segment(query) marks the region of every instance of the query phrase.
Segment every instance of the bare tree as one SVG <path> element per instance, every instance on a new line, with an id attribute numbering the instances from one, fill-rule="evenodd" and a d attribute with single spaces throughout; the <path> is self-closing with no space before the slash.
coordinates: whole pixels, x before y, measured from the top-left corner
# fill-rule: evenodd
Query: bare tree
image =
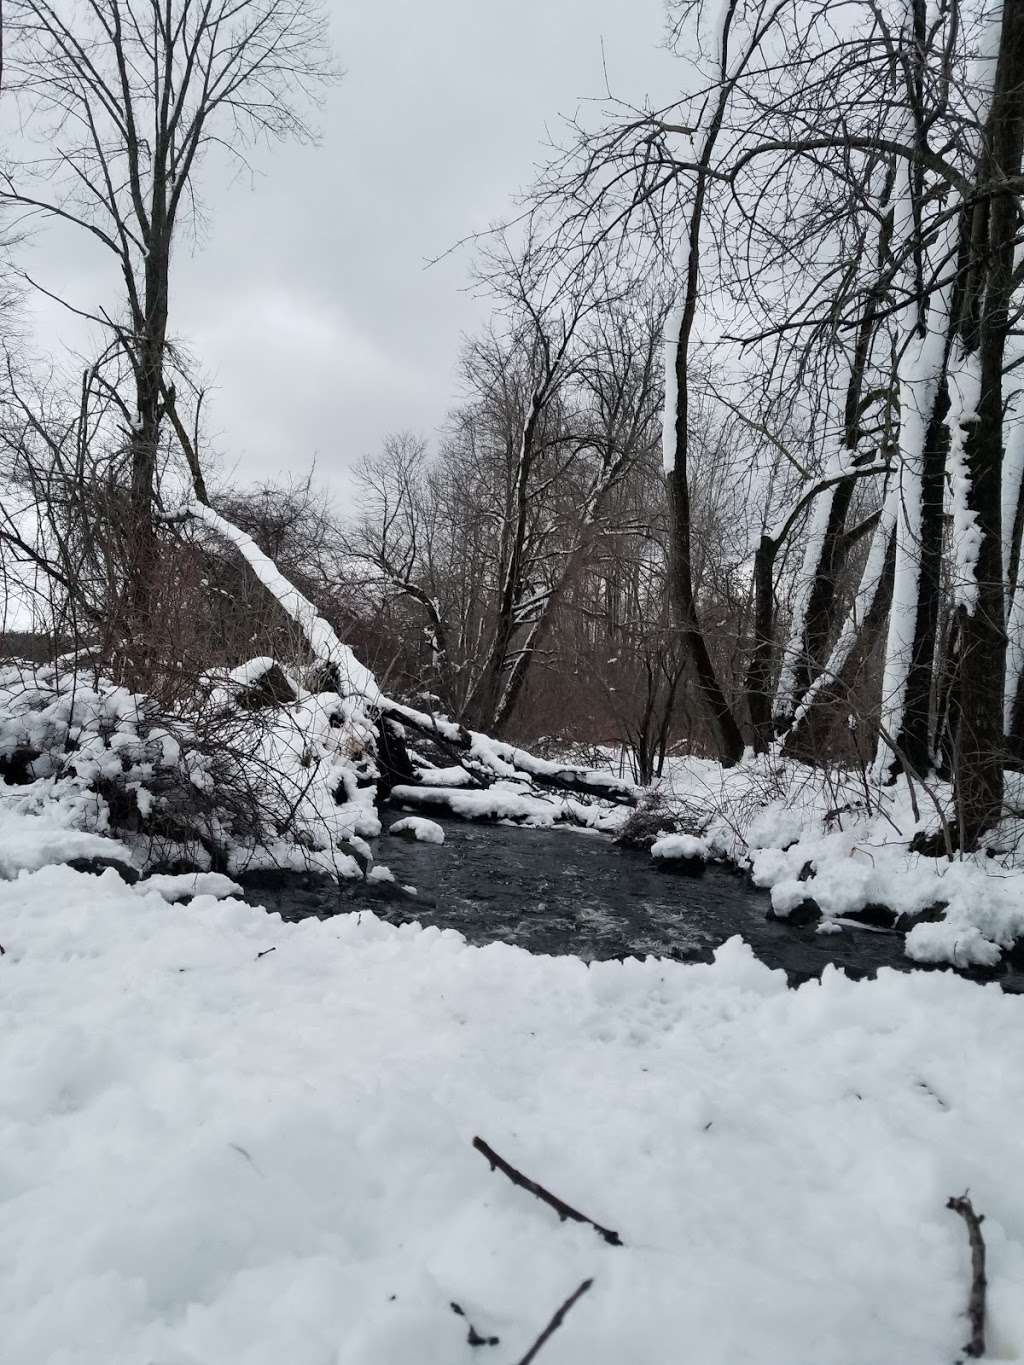
<path id="1" fill-rule="evenodd" d="M 155 629 L 153 585 L 157 546 L 153 513 L 158 481 L 162 422 L 176 412 L 170 332 L 172 258 L 184 222 L 198 211 L 196 177 L 201 161 L 213 150 L 237 159 L 252 139 L 310 136 L 305 110 L 330 73 L 325 46 L 325 20 L 316 0 L 74 0 L 67 5 L 41 0 L 14 0 L 8 5 L 6 78 L 35 151 L 23 150 L 2 177 L 0 199 L 22 223 L 38 217 L 69 223 L 102 247 L 114 260 L 122 289 L 119 301 L 83 310 L 109 333 L 110 342 L 87 376 L 87 394 L 114 398 L 115 420 L 128 468 L 131 553 L 123 612 L 142 648 Z"/>

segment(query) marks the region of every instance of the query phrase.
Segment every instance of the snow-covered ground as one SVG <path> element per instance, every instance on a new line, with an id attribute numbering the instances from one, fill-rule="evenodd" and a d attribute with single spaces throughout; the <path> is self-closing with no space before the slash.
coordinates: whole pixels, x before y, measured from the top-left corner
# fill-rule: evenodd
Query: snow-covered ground
<path id="1" fill-rule="evenodd" d="M 233 899 L 168 904 L 164 892 L 49 866 L 0 884 L 0 1354 L 6 1365 L 440 1365 L 518 1362 L 556 1308 L 585 1277 L 595 1282 L 540 1353 L 541 1365 L 654 1365 L 683 1360 L 706 1365 L 935 1365 L 955 1360 L 967 1335 L 968 1250 L 963 1223 L 944 1203 L 966 1189 L 987 1219 L 990 1356 L 1009 1360 L 1024 1354 L 1024 1002 L 945 973 L 893 974 L 854 984 L 837 973 L 794 991 L 733 940 L 710 966 L 540 958 L 510 947 L 468 948 L 455 933 L 386 926 L 369 913 L 291 925 Z M 512 1163 L 624 1239 L 614 1248 L 493 1172 L 470 1144 L 477 1133 Z M 454 1301 L 496 1346 L 472 1348 Z"/>

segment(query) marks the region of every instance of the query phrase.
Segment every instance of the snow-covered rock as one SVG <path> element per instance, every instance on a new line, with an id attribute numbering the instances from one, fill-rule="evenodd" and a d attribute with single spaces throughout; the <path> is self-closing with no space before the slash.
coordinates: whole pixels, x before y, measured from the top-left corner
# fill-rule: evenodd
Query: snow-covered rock
<path id="1" fill-rule="evenodd" d="M 199 896 L 210 896 L 219 899 L 242 894 L 242 887 L 223 874 L 206 872 L 173 875 L 163 874 L 152 875 L 134 885 L 133 889 L 137 894 L 146 895 L 154 891 L 171 904 Z"/>
<path id="2" fill-rule="evenodd" d="M 705 840 L 688 834 L 668 834 L 656 840 L 652 845 L 650 851 L 654 858 L 672 861 L 678 860 L 704 863 L 708 856 L 708 846 Z"/>
<path id="3" fill-rule="evenodd" d="M 445 839 L 444 829 L 438 824 L 426 818 L 410 816 L 401 819 L 391 825 L 388 832 L 392 835 L 402 835 L 420 842 L 439 844 L 443 844 Z"/>

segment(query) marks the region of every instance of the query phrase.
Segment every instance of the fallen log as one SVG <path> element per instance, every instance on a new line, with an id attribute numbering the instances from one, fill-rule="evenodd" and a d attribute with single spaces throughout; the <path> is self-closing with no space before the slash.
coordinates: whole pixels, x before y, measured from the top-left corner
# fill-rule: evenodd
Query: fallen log
<path id="1" fill-rule="evenodd" d="M 537 792 L 525 786 L 521 792 L 509 791 L 503 789 L 435 787 L 425 784 L 406 784 L 393 786 L 388 798 L 393 805 L 444 814 L 463 820 L 485 823 L 551 823 L 568 819 L 574 824 L 572 815 L 556 797 Z"/>
<path id="2" fill-rule="evenodd" d="M 573 794 L 630 806 L 637 806 L 641 793 L 636 786 L 609 773 L 545 760 L 518 747 L 468 729 L 456 722 L 420 711 L 382 696 L 378 704 L 384 717 L 438 743 L 448 752 L 454 751 L 470 773 L 491 778 L 528 777 L 538 785 Z"/>

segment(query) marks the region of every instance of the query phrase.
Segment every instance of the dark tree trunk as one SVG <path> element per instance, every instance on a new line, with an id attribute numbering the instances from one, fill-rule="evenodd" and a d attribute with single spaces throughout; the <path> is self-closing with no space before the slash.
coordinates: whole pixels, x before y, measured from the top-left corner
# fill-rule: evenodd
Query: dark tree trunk
<path id="1" fill-rule="evenodd" d="M 677 461 L 668 478 L 672 529 L 672 556 L 670 570 L 670 581 L 677 624 L 693 674 L 695 685 L 711 728 L 720 762 L 725 766 L 733 766 L 741 759 L 744 748 L 743 738 L 717 677 L 701 625 L 693 593 L 690 548 L 690 508 L 685 466 L 679 459 L 680 446 L 677 438 Z M 677 419 L 677 427 L 685 416 Z M 680 413 L 685 406 L 680 402 Z"/>
<path id="2" fill-rule="evenodd" d="M 955 683 L 958 732 L 955 790 L 961 841 L 969 848 L 998 821 L 1002 808 L 1004 767 L 1003 702 L 1006 644 L 1003 578 L 1001 508 L 1003 425 L 1003 372 L 1013 285 L 1015 242 L 1019 218 L 1018 195 L 995 192 L 973 212 L 964 317 L 961 332 L 966 351 L 976 353 L 981 372 L 976 418 L 967 424 L 964 451 L 968 477 L 968 504 L 981 534 L 976 567 L 976 599 L 973 609 L 959 609 L 959 655 Z M 992 101 L 979 180 L 1019 176 L 1024 144 L 1024 0 L 1005 0 Z"/>
<path id="3" fill-rule="evenodd" d="M 700 277 L 700 242 L 710 163 L 723 122 L 731 86 L 745 65 L 741 62 L 735 74 L 728 75 L 729 38 L 738 0 L 726 0 L 719 33 L 722 82 L 701 152 L 688 224 L 686 246 L 686 270 L 681 311 L 675 341 L 674 370 L 676 398 L 675 413 L 666 413 L 666 422 L 673 428 L 675 452 L 671 467 L 667 472 L 671 541 L 669 592 L 676 628 L 713 736 L 719 760 L 725 767 L 738 764 L 744 749 L 742 734 L 718 679 L 702 629 L 693 589 L 691 549 L 691 520 L 688 481 L 689 421 L 689 351 L 696 311 Z"/>
<path id="4" fill-rule="evenodd" d="M 802 641 L 794 671 L 793 694 L 793 710 L 799 706 L 812 682 L 826 662 L 826 653 L 834 623 L 837 580 L 846 558 L 845 524 L 856 480 L 852 476 L 835 485 L 820 554 L 806 608 Z M 789 714 L 780 728 L 786 728 L 794 718 Z M 854 447 L 848 447 L 852 456 Z"/>
<path id="5" fill-rule="evenodd" d="M 152 209 L 153 245 L 146 259 L 144 316 L 132 354 L 136 393 L 136 414 L 130 442 L 131 487 L 130 492 L 131 530 L 128 591 L 133 642 L 132 656 L 134 669 L 144 676 L 158 627 L 156 619 L 156 590 L 158 546 L 154 510 L 160 427 L 163 414 L 163 393 L 169 299 L 170 240 L 159 228 L 167 209 L 159 186 L 154 189 Z"/>
<path id="6" fill-rule="evenodd" d="M 767 752 L 772 739 L 772 701 L 771 686 L 775 641 L 774 567 L 778 544 L 770 535 L 762 534 L 755 554 L 753 567 L 754 589 L 754 643 L 745 681 L 746 701 L 755 754 Z"/>

